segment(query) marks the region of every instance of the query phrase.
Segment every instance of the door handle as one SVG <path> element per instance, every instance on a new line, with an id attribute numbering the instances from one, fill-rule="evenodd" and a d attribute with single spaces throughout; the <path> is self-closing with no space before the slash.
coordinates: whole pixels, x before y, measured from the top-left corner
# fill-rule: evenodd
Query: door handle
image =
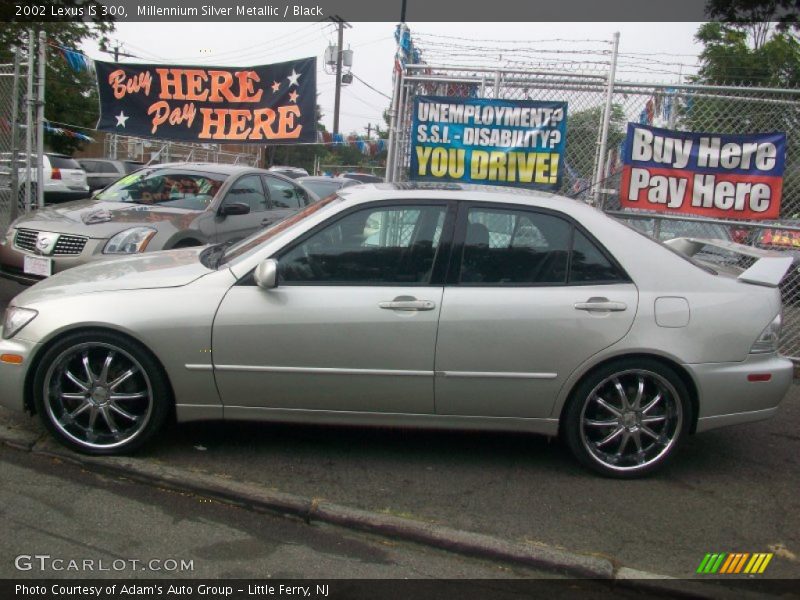
<path id="1" fill-rule="evenodd" d="M 603 297 L 594 297 L 585 302 L 579 302 L 574 304 L 574 309 L 592 312 L 619 312 L 627 310 L 627 305 L 623 302 L 611 301 Z"/>
<path id="2" fill-rule="evenodd" d="M 261 220 L 261 225 L 264 226 L 270 225 L 276 221 L 278 219 L 265 218 Z"/>
<path id="3" fill-rule="evenodd" d="M 379 302 L 378 306 L 383 309 L 406 311 L 424 311 L 433 310 L 435 307 L 435 302 L 428 300 L 396 300 Z"/>

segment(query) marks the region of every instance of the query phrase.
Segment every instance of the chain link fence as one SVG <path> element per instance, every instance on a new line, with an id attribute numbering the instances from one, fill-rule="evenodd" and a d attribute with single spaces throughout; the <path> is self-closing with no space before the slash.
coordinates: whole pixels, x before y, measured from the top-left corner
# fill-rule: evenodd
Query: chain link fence
<path id="1" fill-rule="evenodd" d="M 26 111 L 24 101 L 27 91 L 26 80 L 20 76 L 21 67 L 18 55 L 16 61 L 10 64 L 0 64 L 0 234 L 5 231 L 21 209 L 19 204 L 21 200 L 23 210 L 26 201 L 20 189 L 18 162 L 20 157 L 26 129 L 25 122 Z"/>
<path id="2" fill-rule="evenodd" d="M 152 160 L 155 163 L 180 162 L 205 162 L 246 165 L 256 167 L 262 164 L 263 151 L 261 147 L 255 146 L 243 147 L 241 152 L 234 152 L 227 150 L 222 150 L 218 144 L 201 144 L 183 143 L 109 134 L 105 134 L 103 144 L 103 157 L 110 157 L 122 160 L 128 160 L 146 163 Z"/>
<path id="3" fill-rule="evenodd" d="M 796 262 L 781 284 L 784 311 L 784 333 L 781 349 L 784 354 L 800 362 L 800 90 L 615 81 L 609 90 L 609 75 L 612 71 L 610 60 L 604 67 L 596 62 L 589 68 L 569 71 L 515 68 L 471 68 L 467 66 L 433 66 L 429 64 L 408 64 L 401 73 L 395 110 L 396 124 L 387 175 L 389 181 L 405 181 L 409 175 L 414 99 L 419 96 L 443 96 L 568 102 L 567 133 L 560 194 L 587 201 L 661 242 L 678 237 L 711 238 L 750 246 L 749 255 L 709 247 L 698 257 L 721 268 L 748 268 L 763 251 L 790 254 Z M 623 150 L 628 121 L 676 130 L 725 134 L 741 134 L 780 131 L 788 134 L 780 220 L 772 222 L 743 222 L 636 211 L 622 211 L 619 200 Z M 607 122 L 606 154 L 600 158 L 601 139 Z M 604 109 L 610 93 L 611 109 L 606 122 Z"/>

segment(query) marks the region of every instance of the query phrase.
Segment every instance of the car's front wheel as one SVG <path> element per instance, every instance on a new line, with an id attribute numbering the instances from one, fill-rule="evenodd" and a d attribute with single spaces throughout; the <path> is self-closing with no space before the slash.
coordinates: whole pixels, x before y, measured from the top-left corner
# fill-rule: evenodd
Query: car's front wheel
<path id="1" fill-rule="evenodd" d="M 657 361 L 643 358 L 619 360 L 599 368 L 584 379 L 575 389 L 569 401 L 562 424 L 564 436 L 572 452 L 581 463 L 605 475 L 620 478 L 632 478 L 650 473 L 662 467 L 687 435 L 692 421 L 692 407 L 686 386 L 673 370 Z"/>
<path id="2" fill-rule="evenodd" d="M 83 453 L 94 454 L 118 454 L 132 451 L 142 445 L 160 429 L 169 414 L 170 394 L 168 385 L 160 367 L 147 349 L 140 344 L 116 333 L 96 331 L 72 334 L 60 340 L 45 352 L 34 379 L 34 399 L 37 411 L 47 428 L 64 444 Z"/>

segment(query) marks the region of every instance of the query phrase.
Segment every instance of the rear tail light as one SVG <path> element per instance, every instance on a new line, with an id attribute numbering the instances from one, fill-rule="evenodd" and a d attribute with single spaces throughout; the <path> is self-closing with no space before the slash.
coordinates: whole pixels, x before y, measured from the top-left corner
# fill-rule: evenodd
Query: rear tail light
<path id="1" fill-rule="evenodd" d="M 782 321 L 781 314 L 778 314 L 768 326 L 763 331 L 751 347 L 750 354 L 765 353 L 770 353 L 777 352 L 780 337 Z"/>
<path id="2" fill-rule="evenodd" d="M 52 170 L 51 179 L 55 180 L 59 180 L 62 179 L 61 172 L 59 168 L 52 168 Z"/>

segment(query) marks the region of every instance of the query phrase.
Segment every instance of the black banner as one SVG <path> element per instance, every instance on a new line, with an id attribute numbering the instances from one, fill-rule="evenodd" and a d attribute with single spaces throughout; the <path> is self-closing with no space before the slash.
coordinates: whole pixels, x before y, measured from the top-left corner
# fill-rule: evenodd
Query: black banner
<path id="1" fill-rule="evenodd" d="M 100 118 L 96 128 L 101 131 L 168 140 L 207 143 L 234 143 L 287 144 L 316 141 L 316 58 L 305 58 L 299 60 L 252 67 L 214 67 L 130 64 L 95 62 L 100 100 Z"/>

